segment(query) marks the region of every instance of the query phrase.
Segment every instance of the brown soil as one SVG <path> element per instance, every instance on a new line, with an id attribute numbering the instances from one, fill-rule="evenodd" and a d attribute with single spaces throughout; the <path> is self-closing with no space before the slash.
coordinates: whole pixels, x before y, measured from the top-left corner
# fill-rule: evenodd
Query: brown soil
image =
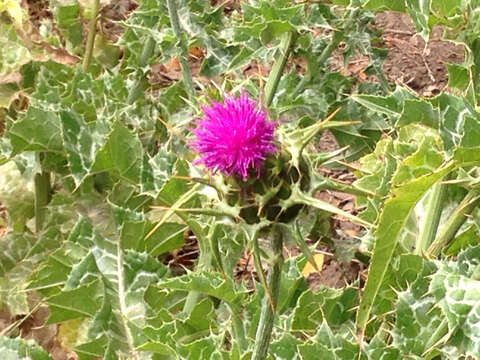
<path id="1" fill-rule="evenodd" d="M 31 25 L 35 28 L 39 28 L 39 27 L 44 19 L 52 19 L 53 17 L 51 12 L 49 11 L 48 0 L 22 0 L 22 6 L 27 9 L 28 14 Z"/>
<path id="2" fill-rule="evenodd" d="M 377 28 L 383 31 L 382 40 L 384 44 L 380 45 L 389 51 L 383 67 L 384 74 L 389 81 L 410 88 L 422 96 L 434 96 L 446 87 L 448 80 L 448 75 L 445 63 L 460 63 L 464 61 L 464 47 L 448 41 L 442 41 L 443 30 L 440 26 L 435 26 L 427 43 L 417 34 L 410 18 L 405 14 L 394 12 L 384 12 L 376 14 L 375 23 Z M 373 78 L 363 73 L 369 62 L 368 57 L 356 53 L 345 67 L 343 63 L 343 56 L 341 51 L 336 51 L 332 57 L 331 70 L 338 71 L 344 76 L 353 77 L 360 81 L 377 81 Z"/>
<path id="3" fill-rule="evenodd" d="M 383 30 L 383 37 L 384 45 L 390 50 L 384 65 L 384 71 L 388 79 L 393 82 L 408 86 L 423 96 L 430 96 L 438 94 L 446 85 L 449 80 L 445 63 L 461 63 L 464 59 L 464 48 L 451 42 L 441 40 L 443 30 L 438 26 L 434 28 L 427 43 L 417 34 L 409 17 L 405 14 L 390 12 L 384 12 L 376 15 L 376 25 Z"/>
<path id="4" fill-rule="evenodd" d="M 241 7 L 241 1 L 245 1 L 243 0 L 211 0 L 210 2 L 212 6 L 223 6 L 223 10 L 225 15 L 228 16 L 235 10 L 239 11 Z"/>
<path id="5" fill-rule="evenodd" d="M 130 0 L 117 0 L 111 2 L 102 8 L 101 12 L 101 16 L 100 27 L 102 31 L 106 38 L 112 42 L 116 42 L 124 32 L 124 27 L 115 22 L 126 20 L 129 16 L 138 6 L 137 2 Z"/>
<path id="6" fill-rule="evenodd" d="M 237 264 L 234 270 L 234 277 L 238 283 L 243 283 L 249 291 L 253 291 L 255 288 L 255 281 L 259 281 L 259 280 L 254 263 L 253 257 L 250 251 L 245 250 L 242 255 Z"/>
<path id="7" fill-rule="evenodd" d="M 31 315 L 12 317 L 10 313 L 4 310 L 0 311 L 0 335 L 5 335 L 14 337 L 19 336 L 26 340 L 33 339 L 50 354 L 53 360 L 78 360 L 77 356 L 74 352 L 63 347 L 57 336 L 59 327 L 56 324 L 44 325 L 49 315 L 49 311 L 47 306 L 38 306 L 38 301 L 33 299 L 33 296 L 30 296 L 31 308 L 37 308 Z"/>
<path id="8" fill-rule="evenodd" d="M 149 84 L 155 85 L 168 86 L 181 79 L 182 73 L 180 62 L 177 57 L 173 57 L 165 63 L 159 63 L 151 66 L 151 71 L 148 75 Z M 211 80 L 199 75 L 201 64 L 205 56 L 205 50 L 197 46 L 191 46 L 189 50 L 188 60 L 191 73 L 195 80 L 200 82 L 205 85 Z"/>
<path id="9" fill-rule="evenodd" d="M 359 279 L 360 273 L 364 266 L 358 262 L 345 263 L 337 260 L 333 257 L 327 256 L 320 272 L 314 272 L 309 275 L 307 279 L 309 286 L 314 292 L 319 290 L 323 286 L 334 288 L 342 288 L 353 283 L 358 279 Z"/>
<path id="10" fill-rule="evenodd" d="M 162 257 L 162 262 L 169 267 L 175 277 L 176 276 L 185 274 L 189 270 L 194 270 L 195 261 L 198 257 L 199 253 L 199 248 L 198 243 L 196 238 L 191 231 L 186 231 L 184 235 L 184 245 L 179 249 L 170 252 Z"/>

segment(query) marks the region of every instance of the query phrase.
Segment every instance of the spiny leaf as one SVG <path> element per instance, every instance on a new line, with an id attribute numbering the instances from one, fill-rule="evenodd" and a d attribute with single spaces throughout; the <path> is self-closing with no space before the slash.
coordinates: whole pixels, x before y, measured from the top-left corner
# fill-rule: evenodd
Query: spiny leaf
<path id="1" fill-rule="evenodd" d="M 353 318 L 352 308 L 356 305 L 357 294 L 354 288 L 349 287 L 341 290 L 324 288 L 315 293 L 310 290 L 305 291 L 300 297 L 293 313 L 292 331 L 309 331 L 316 330 L 324 321 L 333 326 L 337 326 Z"/>
<path id="2" fill-rule="evenodd" d="M 48 303 L 51 314 L 46 323 L 57 323 L 68 320 L 87 317 L 93 317 L 97 311 L 101 303 L 100 298 L 102 289 L 99 286 L 98 280 L 82 287 L 77 287 L 73 290 L 63 291 L 53 296 L 48 298 Z"/>
<path id="3" fill-rule="evenodd" d="M 8 133 L 13 149 L 14 154 L 26 151 L 42 151 L 63 152 L 63 144 L 61 138 L 61 124 L 59 116 L 55 112 L 46 111 L 30 106 L 24 116 L 20 119 L 16 121 Z"/>
<path id="4" fill-rule="evenodd" d="M 316 358 L 318 357 L 339 360 L 355 359 L 359 357 L 359 346 L 355 344 L 351 336 L 348 336 L 347 329 L 343 329 L 343 331 L 334 333 L 325 320 L 319 327 L 316 335 L 303 344 L 298 346 L 298 350 L 302 359 L 306 360 Z"/>
<path id="5" fill-rule="evenodd" d="M 122 178 L 135 184 L 140 182 L 142 164 L 143 160 L 143 156 L 142 146 L 140 140 L 120 122 L 116 122 L 113 127 L 112 131 L 109 135 L 105 144 L 98 152 L 93 167 L 93 171 L 112 171 Z"/>
<path id="6" fill-rule="evenodd" d="M 80 15 L 80 6 L 76 0 L 68 3 L 57 1 L 53 1 L 51 9 L 56 19 L 56 23 L 59 29 L 69 43 L 67 48 L 72 48 L 74 49 L 78 46 L 82 44 L 82 27 Z"/>
<path id="7" fill-rule="evenodd" d="M 405 0 L 407 11 L 411 18 L 417 30 L 424 40 L 428 41 L 430 30 L 429 22 L 430 8 L 431 0 Z"/>
<path id="8" fill-rule="evenodd" d="M 386 202 L 380 216 L 378 225 L 375 234 L 375 241 L 369 273 L 364 291 L 357 314 L 356 322 L 359 334 L 362 339 L 372 307 L 387 271 L 404 226 L 413 208 L 420 199 L 432 185 L 448 173 L 453 169 L 453 163 L 450 162 L 430 174 L 416 178 L 392 190 L 392 194 Z"/>
<path id="9" fill-rule="evenodd" d="M 31 60 L 32 56 L 22 39 L 18 36 L 14 25 L 1 22 L 0 27 L 0 75 L 4 75 L 20 69 L 22 65 L 27 63 Z M 8 0 L 9 6 L 19 7 L 19 3 L 13 0 Z M 0 2 L 0 12 L 2 12 L 1 8 L 2 4 Z"/>
<path id="10" fill-rule="evenodd" d="M 86 124 L 84 120 L 75 113 L 71 111 L 63 111 L 60 115 L 62 126 L 62 131 L 63 141 L 68 155 L 68 159 L 71 173 L 78 187 L 90 173 L 98 150 L 102 147 L 103 143 L 99 134 L 95 130 L 94 126 Z"/>
<path id="11" fill-rule="evenodd" d="M 456 264 L 449 266 L 445 264 L 441 264 L 438 272 L 433 275 L 430 286 L 430 293 L 434 296 L 434 300 L 445 316 L 448 327 L 451 332 L 456 331 L 460 332 L 463 338 L 460 346 L 467 356 L 478 357 L 480 354 L 478 327 L 480 320 L 480 310 L 479 306 L 480 294 L 480 281 L 470 278 L 472 272 L 466 272 L 462 274 L 455 270 Z M 469 249 L 471 254 L 479 255 L 479 246 Z M 472 258 L 473 262 L 478 266 L 478 258 Z"/>
<path id="12" fill-rule="evenodd" d="M 377 10 L 381 10 L 386 9 L 395 11 L 404 12 L 405 10 L 405 1 L 401 0 L 368 0 L 365 4 L 364 6 L 368 9 Z"/>
<path id="13" fill-rule="evenodd" d="M 29 255 L 29 253 L 32 249 L 37 240 L 34 236 L 27 234 L 20 234 L 10 233 L 0 239 L 0 276 L 5 276 L 5 274 L 16 266 L 20 262 L 25 260 Z"/>
<path id="14" fill-rule="evenodd" d="M 195 291 L 218 298 L 228 303 L 235 310 L 239 310 L 244 296 L 243 292 L 237 292 L 232 281 L 223 277 L 220 273 L 208 272 L 192 272 L 185 275 L 164 281 L 157 284 L 158 287 L 178 290 Z"/>

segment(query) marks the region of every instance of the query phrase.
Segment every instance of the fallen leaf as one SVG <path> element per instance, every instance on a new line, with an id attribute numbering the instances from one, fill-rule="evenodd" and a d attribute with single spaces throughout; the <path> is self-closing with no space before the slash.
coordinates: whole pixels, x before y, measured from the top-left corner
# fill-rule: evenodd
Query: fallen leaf
<path id="1" fill-rule="evenodd" d="M 307 262 L 304 267 L 302 271 L 302 275 L 306 278 L 312 273 L 316 273 L 317 271 L 314 267 L 310 262 Z M 314 254 L 313 257 L 318 269 L 321 270 L 323 265 L 324 258 L 324 254 Z"/>

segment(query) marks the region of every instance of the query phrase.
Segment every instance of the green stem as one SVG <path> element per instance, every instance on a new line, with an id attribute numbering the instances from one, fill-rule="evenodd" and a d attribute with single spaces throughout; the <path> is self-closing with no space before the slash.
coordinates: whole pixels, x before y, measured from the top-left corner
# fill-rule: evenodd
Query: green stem
<path id="1" fill-rule="evenodd" d="M 155 46 L 155 40 L 149 35 L 146 41 L 143 46 L 141 55 L 140 56 L 138 66 L 139 64 L 139 69 L 136 73 L 137 79 L 135 85 L 131 89 L 128 95 L 127 102 L 129 104 L 133 104 L 141 95 L 143 91 L 143 86 L 142 86 L 144 78 L 144 68 L 148 65 L 148 61 L 152 56 L 154 52 Z"/>
<path id="2" fill-rule="evenodd" d="M 139 63 L 138 64 L 140 68 L 143 68 L 147 66 L 150 58 L 153 56 L 154 48 L 155 50 L 155 41 L 153 37 L 149 36 L 148 37 L 143 46 L 141 54 L 139 59 Z"/>
<path id="3" fill-rule="evenodd" d="M 232 321 L 233 333 L 236 343 L 238 346 L 241 355 L 242 354 L 248 349 L 248 344 L 247 339 L 245 334 L 245 330 L 244 323 L 240 315 L 233 310 L 231 311 L 232 315 Z"/>
<path id="4" fill-rule="evenodd" d="M 212 219 L 210 225 L 210 233 L 206 235 L 202 226 L 185 212 L 176 212 L 177 207 L 187 202 L 197 194 L 198 189 L 198 185 L 195 185 L 176 202 L 172 204 L 172 203 L 161 196 L 158 199 L 161 203 L 170 208 L 171 214 L 175 214 L 180 218 L 181 218 L 196 237 L 199 245 L 200 252 L 197 267 L 201 269 L 207 269 L 211 267 L 212 258 L 211 253 L 209 250 L 208 236 L 214 233 L 215 227 L 215 218 Z M 183 309 L 186 314 L 191 314 L 196 304 L 200 301 L 202 294 L 198 292 L 190 291 L 187 296 Z M 167 221 L 168 217 L 164 217 L 146 236 L 146 238 L 152 235 L 155 231 L 159 229 L 161 225 Z"/>
<path id="5" fill-rule="evenodd" d="M 215 224 L 215 220 L 212 220 L 209 233 L 205 236 L 204 232 L 197 222 L 192 220 L 184 214 L 180 215 L 196 236 L 199 244 L 200 252 L 197 268 L 201 270 L 209 270 L 212 266 L 213 255 L 208 243 L 209 242 L 215 242 L 213 238 L 217 236 L 217 225 Z M 234 337 L 241 353 L 245 352 L 248 346 L 245 333 L 243 322 L 237 309 L 231 307 L 232 324 Z M 201 292 L 190 291 L 187 295 L 183 310 L 186 314 L 191 314 L 196 304 L 198 304 L 204 296 Z"/>
<path id="6" fill-rule="evenodd" d="M 289 31 L 283 35 L 280 45 L 279 50 L 280 54 L 278 59 L 275 63 L 270 73 L 266 84 L 265 85 L 265 103 L 267 107 L 272 104 L 273 98 L 275 94 L 285 66 L 288 58 L 296 40 L 297 35 L 294 31 Z"/>
<path id="7" fill-rule="evenodd" d="M 264 297 L 261 310 L 260 318 L 257 330 L 253 354 L 250 360 L 262 360 L 266 359 L 272 333 L 275 316 L 275 312 L 270 303 L 268 298 Z M 273 235 L 272 244 L 273 260 L 272 258 L 271 269 L 268 278 L 268 286 L 272 297 L 274 309 L 276 309 L 278 301 L 283 261 L 283 240 L 281 231 L 275 230 Z"/>
<path id="8" fill-rule="evenodd" d="M 459 229 L 477 205 L 480 198 L 478 190 L 470 190 L 462 201 L 455 210 L 446 223 L 442 227 L 440 232 L 428 249 L 426 253 L 427 257 L 434 257 L 438 256 L 444 247 L 448 245 L 451 240 L 452 240 Z"/>
<path id="9" fill-rule="evenodd" d="M 92 17 L 90 21 L 85 54 L 83 61 L 82 67 L 84 72 L 88 72 L 90 65 L 93 53 L 93 49 L 95 41 L 96 33 L 96 26 L 100 5 L 100 0 L 92 0 Z"/>
<path id="10" fill-rule="evenodd" d="M 195 90 L 189 66 L 188 59 L 188 49 L 186 40 L 183 35 L 179 19 L 175 0 L 167 0 L 167 4 L 171 25 L 175 35 L 177 39 L 177 55 L 181 66 L 182 72 L 182 80 L 189 96 L 190 100 L 195 103 Z"/>
<path id="11" fill-rule="evenodd" d="M 273 311 L 274 308 L 274 304 L 272 296 L 269 289 L 268 282 L 263 271 L 261 262 L 260 249 L 258 242 L 258 238 L 259 234 L 257 231 L 252 238 L 252 253 L 254 261 L 254 265 L 259 279 L 262 286 L 265 292 L 266 297 Z"/>
<path id="12" fill-rule="evenodd" d="M 359 196 L 379 196 L 376 194 L 367 192 L 361 189 L 357 188 L 350 184 L 340 182 L 336 180 L 328 178 L 318 174 L 314 174 L 312 180 L 312 189 L 309 194 L 314 194 L 321 190 L 328 190 L 337 191 Z"/>
<path id="13" fill-rule="evenodd" d="M 204 294 L 196 291 L 189 291 L 189 292 L 185 300 L 185 303 L 183 308 L 183 312 L 187 314 L 191 314 L 197 304 L 204 298 Z M 198 262 L 197 269 L 205 269 L 211 266 L 211 256 L 210 252 L 206 251 L 202 251 L 202 249 L 200 249 Z"/>
<path id="14" fill-rule="evenodd" d="M 233 274 L 232 274 L 229 270 L 228 275 L 226 274 L 220 250 L 219 244 L 220 232 L 219 233 L 220 228 L 214 225 L 216 229 L 215 230 L 212 236 L 209 236 L 209 249 L 211 253 L 213 258 L 217 264 L 217 269 L 221 272 L 224 277 L 228 277 L 232 279 Z"/>
<path id="15" fill-rule="evenodd" d="M 367 229 L 374 227 L 374 225 L 348 212 L 344 211 L 329 203 L 316 198 L 301 191 L 298 186 L 292 187 L 292 193 L 290 197 L 286 200 L 282 200 L 280 203 L 282 209 L 286 209 L 293 205 L 301 204 L 321 210 L 334 214 L 339 215 L 359 225 L 366 227 Z"/>
<path id="16" fill-rule="evenodd" d="M 209 232 L 205 237 L 204 231 L 198 226 L 194 225 L 195 230 L 194 233 L 197 238 L 197 240 L 199 247 L 199 257 L 196 269 L 201 270 L 207 270 L 211 268 L 212 264 L 212 255 L 209 246 L 208 238 L 214 235 L 216 228 L 215 219 L 213 219 L 210 224 L 210 228 Z M 196 304 L 198 304 L 204 296 L 201 292 L 191 291 L 187 295 L 183 310 L 187 314 L 191 314 Z M 191 229 L 192 222 L 186 219 L 188 225 Z"/>
<path id="17" fill-rule="evenodd" d="M 46 216 L 46 206 L 49 202 L 51 198 L 50 172 L 42 172 L 35 175 L 34 181 L 35 189 L 35 229 L 37 233 L 43 229 L 44 223 Z"/>
<path id="18" fill-rule="evenodd" d="M 422 227 L 416 242 L 415 250 L 415 254 L 422 255 L 434 241 L 438 228 L 442 212 L 442 207 L 444 202 L 446 191 L 446 185 L 437 183 L 434 184 L 428 197 L 428 201 L 426 205 L 426 212 Z"/>

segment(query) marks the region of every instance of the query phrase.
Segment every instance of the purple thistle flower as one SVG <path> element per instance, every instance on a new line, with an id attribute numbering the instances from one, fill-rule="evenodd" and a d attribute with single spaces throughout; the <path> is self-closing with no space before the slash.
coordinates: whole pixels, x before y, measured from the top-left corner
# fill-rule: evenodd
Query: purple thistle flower
<path id="1" fill-rule="evenodd" d="M 205 116 L 197 122 L 197 127 L 193 132 L 196 138 L 191 145 L 202 157 L 194 163 L 202 163 L 209 169 L 213 171 L 219 171 L 226 175 L 239 175 L 243 180 L 247 179 L 249 169 L 254 168 L 257 172 L 257 176 L 259 176 L 261 166 L 267 155 L 276 151 L 273 143 L 275 123 L 268 121 L 266 111 L 258 108 L 256 101 L 252 101 L 244 91 L 239 98 L 226 97 L 224 103 L 212 102 L 211 107 L 202 107 Z"/>

